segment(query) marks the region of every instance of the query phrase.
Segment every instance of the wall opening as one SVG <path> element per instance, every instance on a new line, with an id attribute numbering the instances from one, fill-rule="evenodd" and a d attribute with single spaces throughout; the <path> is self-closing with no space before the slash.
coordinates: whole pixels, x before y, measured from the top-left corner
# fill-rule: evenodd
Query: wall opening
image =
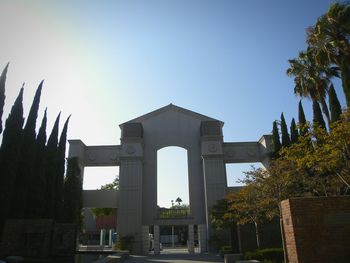
<path id="1" fill-rule="evenodd" d="M 111 183 L 116 179 L 114 178 L 119 178 L 119 166 L 114 166 L 116 167 L 85 167 L 84 169 L 83 190 L 96 190 L 102 188 L 100 187 Z"/>
<path id="2" fill-rule="evenodd" d="M 263 164 L 259 163 L 232 163 L 234 164 L 228 163 L 226 166 L 227 186 L 230 187 L 239 186 L 243 186 L 244 184 L 240 182 L 239 181 L 243 179 L 245 176 L 244 172 L 251 171 L 254 166 L 257 170 L 257 168 L 261 168 Z"/>
<path id="3" fill-rule="evenodd" d="M 189 207 L 189 196 L 188 159 L 187 150 L 180 147 L 170 146 L 158 150 L 157 155 L 157 203 L 158 207 L 163 208 L 169 208 L 179 206 L 185 206 Z"/>

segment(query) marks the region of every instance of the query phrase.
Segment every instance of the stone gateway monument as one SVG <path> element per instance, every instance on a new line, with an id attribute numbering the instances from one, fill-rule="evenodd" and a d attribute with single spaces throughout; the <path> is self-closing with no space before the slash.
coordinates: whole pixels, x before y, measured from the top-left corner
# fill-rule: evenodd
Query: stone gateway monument
<path id="1" fill-rule="evenodd" d="M 121 145 L 87 146 L 80 140 L 70 140 L 69 157 L 79 157 L 82 168 L 92 166 L 120 166 L 119 190 L 87 191 L 83 192 L 84 207 L 117 207 L 117 231 L 120 236 L 132 235 L 134 239 L 134 253 L 147 254 L 149 249 L 149 231 L 153 228 L 155 253 L 159 253 L 159 226 L 166 225 L 188 225 L 188 243 L 189 253 L 194 252 L 194 228 L 197 232 L 199 251 L 206 252 L 208 240 L 214 231 L 211 227 L 209 215 L 211 207 L 230 190 L 227 184 L 225 163 L 261 162 L 263 165 L 267 165 L 271 151 L 271 135 L 263 135 L 259 141 L 253 142 L 224 142 L 222 130 L 224 123 L 220 121 L 186 109 L 171 104 L 164 107 L 124 123 L 120 125 L 121 133 Z M 187 150 L 189 196 L 190 208 L 189 213 L 181 217 L 161 217 L 157 201 L 157 151 L 168 146 L 178 146 Z"/>

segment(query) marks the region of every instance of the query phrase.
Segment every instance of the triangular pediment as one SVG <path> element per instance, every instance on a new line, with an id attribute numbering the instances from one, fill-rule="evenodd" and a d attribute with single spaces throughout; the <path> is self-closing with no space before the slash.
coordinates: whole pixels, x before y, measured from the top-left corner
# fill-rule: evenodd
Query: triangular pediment
<path id="1" fill-rule="evenodd" d="M 190 110 L 177 106 L 173 104 L 169 104 L 169 105 L 163 107 L 148 113 L 119 125 L 122 126 L 126 123 L 132 123 L 141 122 L 141 123 L 146 120 L 168 111 L 175 111 L 195 119 L 202 121 L 218 121 L 222 124 L 221 125 L 225 124 L 222 121 L 206 116 Z"/>

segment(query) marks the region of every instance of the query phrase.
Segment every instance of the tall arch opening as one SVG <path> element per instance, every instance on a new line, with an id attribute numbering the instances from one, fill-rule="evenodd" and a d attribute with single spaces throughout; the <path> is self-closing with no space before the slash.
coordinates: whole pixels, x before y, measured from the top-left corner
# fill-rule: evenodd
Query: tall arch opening
<path id="1" fill-rule="evenodd" d="M 189 198 L 189 194 L 188 161 L 188 154 L 186 149 L 180 147 L 174 146 L 170 146 L 158 150 L 157 155 L 157 203 L 158 207 L 162 208 L 169 208 L 173 207 L 177 205 L 186 206 L 190 206 Z"/>

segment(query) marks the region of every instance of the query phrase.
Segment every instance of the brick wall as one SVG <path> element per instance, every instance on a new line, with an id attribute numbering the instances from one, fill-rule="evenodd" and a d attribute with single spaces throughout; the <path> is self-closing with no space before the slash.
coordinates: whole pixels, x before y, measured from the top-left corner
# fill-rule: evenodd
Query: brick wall
<path id="1" fill-rule="evenodd" d="M 324 262 L 339 263 L 346 263 L 350 262 L 350 197 L 314 197 L 310 198 L 294 198 L 282 201 L 282 213 L 284 225 L 284 229 L 289 262 L 292 263 L 320 263 Z"/>

